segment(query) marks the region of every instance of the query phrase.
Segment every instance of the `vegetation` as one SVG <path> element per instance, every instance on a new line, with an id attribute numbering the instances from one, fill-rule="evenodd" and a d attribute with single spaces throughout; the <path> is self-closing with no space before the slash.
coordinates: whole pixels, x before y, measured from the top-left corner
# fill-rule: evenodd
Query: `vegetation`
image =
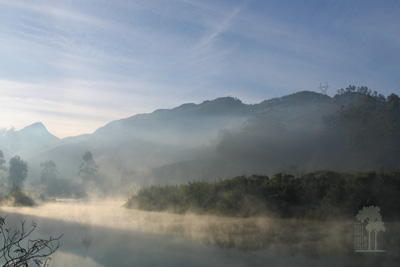
<path id="1" fill-rule="evenodd" d="M 302 171 L 311 171 L 317 169 L 331 169 L 340 171 L 395 170 L 400 169 L 400 163 L 398 159 L 400 155 L 400 98 L 393 93 L 386 98 L 376 92 L 372 92 L 366 87 L 350 86 L 333 98 L 315 93 L 299 93 L 264 103 L 265 109 L 254 113 L 247 121 L 241 132 L 225 134 L 217 148 L 220 166 L 226 166 L 225 172 L 232 176 L 243 173 L 265 173 L 272 174 L 284 170 L 288 170 L 290 165 Z"/>
<path id="2" fill-rule="evenodd" d="M 98 167 L 95 162 L 92 154 L 89 150 L 83 156 L 82 158 L 84 162 L 80 165 L 79 170 L 78 176 L 82 179 L 83 184 L 87 187 L 90 182 L 94 182 L 96 180 L 96 176 L 98 171 Z"/>
<path id="3" fill-rule="evenodd" d="M 11 188 L 8 193 L 4 198 L 3 200 L 10 203 L 11 202 L 13 206 L 34 206 L 37 204 L 36 203 L 33 198 L 21 189 L 19 188 Z"/>
<path id="4" fill-rule="evenodd" d="M 20 229 L 13 229 L 6 226 L 6 218 L 0 216 L 0 264 L 5 267 L 28 266 L 49 266 L 50 257 L 59 247 L 59 241 L 63 235 L 55 238 L 44 239 L 40 238 L 36 239 L 32 238 L 32 234 L 38 225 L 34 224 L 28 230 L 25 225 L 25 221 L 22 221 Z M 10 202 L 15 206 L 34 206 L 36 203 L 23 189 L 24 182 L 27 176 L 28 168 L 28 164 L 18 156 L 15 156 L 9 160 L 9 167 L 7 168 L 3 165 L 7 162 L 4 159 L 3 153 L 0 149 L 0 183 L 2 191 L 6 188 L 7 192 L 6 196 L 0 195 L 0 202 Z M 40 165 L 45 168 L 42 174 L 42 181 L 47 181 L 54 177 L 50 174 L 55 170 L 55 162 L 48 161 Z M 3 174 L 7 172 L 7 177 Z"/>
<path id="5" fill-rule="evenodd" d="M 83 162 L 79 167 L 79 171 L 78 176 L 74 179 L 65 179 L 59 178 L 59 174 L 56 163 L 52 160 L 47 160 L 38 164 L 42 169 L 40 176 L 40 184 L 36 182 L 36 188 L 31 188 L 31 192 L 34 191 L 33 195 L 37 195 L 41 194 L 39 198 L 45 200 L 45 195 L 52 197 L 65 197 L 82 198 L 87 196 L 87 190 L 95 188 L 96 190 L 100 186 L 106 187 L 101 184 L 105 180 L 104 177 L 98 174 L 98 167 L 91 152 L 89 150 L 82 156 Z M 28 163 L 22 159 L 17 155 L 10 159 L 8 169 L 5 165 L 6 161 L 2 152 L 0 149 L 0 202 L 6 203 L 15 206 L 33 206 L 37 204 L 24 187 L 24 183 L 28 174 Z"/>
<path id="6" fill-rule="evenodd" d="M 9 160 L 9 167 L 7 168 L 3 165 L 7 162 L 4 159 L 3 153 L 0 149 L 0 183 L 2 194 L 0 194 L 0 202 L 6 202 L 10 203 L 15 206 L 33 206 L 36 204 L 34 200 L 27 193 L 23 191 L 24 183 L 27 176 L 28 170 L 28 164 L 18 156 L 15 156 Z M 3 175 L 7 172 L 7 176 Z"/>
<path id="7" fill-rule="evenodd" d="M 63 235 L 55 238 L 51 237 L 48 239 L 32 239 L 31 235 L 37 227 L 37 225 L 33 223 L 30 229 L 26 229 L 25 225 L 25 221 L 21 221 L 21 229 L 12 229 L 6 227 L 6 218 L 0 217 L 0 238 L 2 245 L 0 248 L 0 261 L 3 267 L 34 266 L 49 266 L 49 256 L 55 252 L 59 247 L 59 241 Z"/>
<path id="8" fill-rule="evenodd" d="M 374 205 L 380 207 L 385 221 L 400 218 L 400 172 L 380 172 L 340 173 L 326 170 L 304 173 L 298 177 L 288 174 L 277 173 L 271 178 L 263 175 L 241 176 L 230 179 L 215 181 L 198 181 L 180 185 L 151 186 L 142 188 L 138 193 L 130 198 L 126 205 L 127 207 L 153 211 L 170 211 L 178 213 L 184 213 L 190 211 L 231 216 L 245 216 L 265 215 L 283 218 L 300 218 L 322 220 L 353 218 L 362 207 Z"/>
<path id="9" fill-rule="evenodd" d="M 10 159 L 9 163 L 8 176 L 8 185 L 10 189 L 20 189 L 23 187 L 23 183 L 25 180 L 27 176 L 28 170 L 28 164 L 18 156 L 14 156 L 14 157 Z"/>
<path id="10" fill-rule="evenodd" d="M 361 168 L 366 166 L 376 169 L 382 168 L 389 169 L 396 169 L 400 167 L 398 160 L 400 153 L 400 100 L 398 96 L 394 94 L 389 95 L 386 99 L 375 91 L 373 93 L 366 87 L 359 87 L 355 93 L 355 86 L 348 86 L 346 94 L 335 97 L 338 99 L 345 97 L 350 98 L 354 98 L 350 104 L 344 106 L 335 114 L 326 117 L 327 129 L 331 132 L 337 132 L 342 137 L 341 144 L 347 146 L 347 159 L 352 159 L 353 166 Z"/>
<path id="11" fill-rule="evenodd" d="M 41 173 L 41 177 L 40 181 L 42 184 L 45 183 L 56 180 L 58 177 L 58 172 L 57 167 L 55 162 L 51 160 L 48 160 L 48 161 L 41 163 L 40 162 L 40 167 L 44 168 L 43 169 Z"/>

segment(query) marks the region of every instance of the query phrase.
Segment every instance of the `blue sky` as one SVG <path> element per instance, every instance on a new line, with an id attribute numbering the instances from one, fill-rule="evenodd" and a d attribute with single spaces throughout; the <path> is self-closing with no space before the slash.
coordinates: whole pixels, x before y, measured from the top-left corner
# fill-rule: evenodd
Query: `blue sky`
<path id="1" fill-rule="evenodd" d="M 327 82 L 331 87 L 327 93 L 333 96 L 336 90 L 352 84 L 357 86 L 364 85 L 385 95 L 399 93 L 400 75 L 400 1 L 377 1 L 359 0 L 257 1 L 126 0 L 29 0 L 0 0 L 0 123 L 0 127 L 19 129 L 37 121 L 43 122 L 52 133 L 60 137 L 89 133 L 113 120 L 149 112 L 159 108 L 171 108 L 187 102 L 197 103 L 228 95 L 238 97 L 245 103 L 253 103 L 303 90 L 318 91 L 319 84 Z"/>

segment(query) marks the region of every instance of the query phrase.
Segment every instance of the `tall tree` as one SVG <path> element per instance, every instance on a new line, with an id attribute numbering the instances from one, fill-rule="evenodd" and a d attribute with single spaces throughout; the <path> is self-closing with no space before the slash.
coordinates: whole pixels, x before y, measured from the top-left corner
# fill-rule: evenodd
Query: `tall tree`
<path id="1" fill-rule="evenodd" d="M 43 169 L 41 173 L 41 183 L 46 183 L 50 181 L 56 180 L 58 177 L 58 172 L 57 167 L 54 161 L 50 160 L 47 161 L 42 163 L 40 163 L 40 167 L 44 168 Z"/>
<path id="2" fill-rule="evenodd" d="M 6 162 L 5 158 L 4 160 L 4 155 L 2 150 L 0 150 L 0 169 L 1 171 L 5 171 L 6 170 L 6 166 L 4 165 Z"/>
<path id="3" fill-rule="evenodd" d="M 23 187 L 23 183 L 25 180 L 27 176 L 28 168 L 28 164 L 18 156 L 14 156 L 14 157 L 10 159 L 9 163 L 8 176 L 8 186 L 12 189 L 20 189 Z"/>
<path id="4" fill-rule="evenodd" d="M 88 150 L 82 157 L 84 162 L 80 165 L 79 170 L 78 176 L 81 177 L 82 181 L 86 184 L 91 181 L 95 180 L 98 168 L 98 167 L 95 162 L 92 153 Z"/>
<path id="5" fill-rule="evenodd" d="M 6 165 L 5 167 L 6 160 L 4 158 L 3 152 L 4 151 L 0 150 L 0 186 L 3 188 L 5 188 L 6 182 L 7 184 L 4 174 L 7 170 Z"/>

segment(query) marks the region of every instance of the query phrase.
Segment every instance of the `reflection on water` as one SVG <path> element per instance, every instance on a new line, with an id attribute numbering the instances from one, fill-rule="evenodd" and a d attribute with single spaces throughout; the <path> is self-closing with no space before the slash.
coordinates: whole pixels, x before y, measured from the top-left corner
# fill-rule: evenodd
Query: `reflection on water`
<path id="1" fill-rule="evenodd" d="M 104 266 L 95 262 L 92 258 L 88 257 L 82 257 L 71 253 L 67 253 L 62 251 L 56 251 L 58 252 L 51 256 L 52 260 L 51 258 L 50 266 L 72 267 L 80 266 L 91 267 L 99 267 Z"/>
<path id="2" fill-rule="evenodd" d="M 2 213 L 13 213 L 6 220 L 16 226 L 21 218 L 35 221 L 38 225 L 37 235 L 44 236 L 64 234 L 60 249 L 53 257 L 51 266 L 253 266 L 322 266 L 331 266 L 366 263 L 385 260 L 385 256 L 367 261 L 352 254 L 352 222 L 343 223 L 331 222 L 322 223 L 297 220 L 282 220 L 266 218 L 225 218 L 221 217 L 189 214 L 184 215 L 124 209 L 122 201 L 107 201 L 95 202 L 64 200 L 48 203 L 35 208 L 2 207 Z"/>

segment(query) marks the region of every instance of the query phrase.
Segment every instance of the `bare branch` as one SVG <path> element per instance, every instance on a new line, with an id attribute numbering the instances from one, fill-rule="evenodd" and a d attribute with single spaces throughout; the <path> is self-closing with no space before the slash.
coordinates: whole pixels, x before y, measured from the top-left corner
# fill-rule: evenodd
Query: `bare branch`
<path id="1" fill-rule="evenodd" d="M 49 256 L 55 252 L 60 247 L 59 242 L 63 235 L 56 237 L 49 236 L 51 237 L 48 239 L 31 239 L 30 236 L 37 227 L 37 223 L 32 223 L 30 230 L 26 230 L 25 221 L 21 221 L 21 229 L 16 229 L 11 232 L 11 229 L 5 228 L 5 218 L 0 217 L 0 233 L 1 231 L 0 240 L 2 237 L 3 245 L 0 249 L 0 261 L 3 267 L 33 266 L 49 266 L 50 258 Z"/>

